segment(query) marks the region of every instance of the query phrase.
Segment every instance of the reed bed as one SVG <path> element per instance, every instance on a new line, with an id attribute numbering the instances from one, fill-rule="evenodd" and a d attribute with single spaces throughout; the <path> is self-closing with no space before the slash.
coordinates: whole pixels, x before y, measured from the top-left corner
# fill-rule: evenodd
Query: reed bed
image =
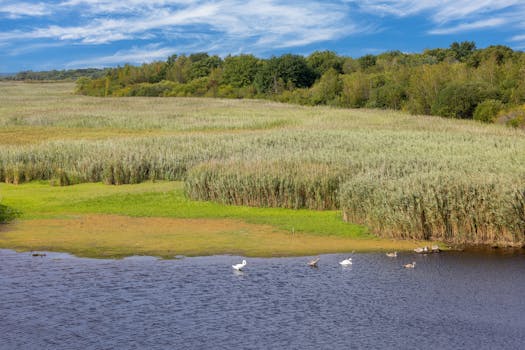
<path id="1" fill-rule="evenodd" d="M 339 208 L 338 190 L 344 178 L 345 171 L 323 164 L 303 164 L 299 167 L 296 163 L 286 162 L 230 162 L 224 163 L 215 161 L 205 163 L 191 169 L 186 180 L 186 193 L 192 198 L 214 201 L 225 204 L 242 205 L 262 207 L 276 207 L 298 209 L 305 208 L 318 210 L 335 209 Z"/>
<path id="2" fill-rule="evenodd" d="M 156 180 L 184 180 L 187 195 L 192 199 L 211 200 L 223 203 L 254 206 L 321 209 L 341 209 L 348 221 L 364 223 L 381 236 L 479 243 L 504 242 L 515 244 L 525 244 L 525 135 L 522 131 L 507 129 L 500 126 L 422 116 L 409 116 L 400 112 L 299 107 L 261 101 L 172 98 L 158 99 L 136 98 L 106 99 L 69 95 L 63 86 L 37 85 L 31 92 L 17 84 L 11 92 L 8 86 L 0 84 L 0 90 L 9 92 L 0 99 L 0 124 L 5 129 L 21 124 L 50 134 L 67 127 L 88 129 L 108 125 L 109 129 L 98 139 L 36 141 L 32 143 L 0 142 L 0 182 L 19 183 L 36 180 L 48 180 L 57 186 L 86 182 L 102 182 L 114 185 Z M 155 129 L 176 131 L 166 135 L 150 134 Z M 127 129 L 138 131 L 132 135 L 120 132 Z M 22 93 L 22 101 L 13 91 Z M 81 113 L 96 116 L 91 119 Z"/>
<path id="3" fill-rule="evenodd" d="M 468 177 L 463 174 L 441 174 L 436 173 L 423 177 L 412 177 L 397 179 L 373 179 L 362 176 L 346 182 L 341 189 L 341 202 L 344 220 L 367 225 L 374 232 L 380 232 L 382 236 L 397 238 L 427 240 L 438 240 L 462 244 L 479 244 L 494 243 L 518 245 L 523 244 L 525 235 L 525 181 L 516 179 L 494 178 L 481 178 L 473 175 Z"/>

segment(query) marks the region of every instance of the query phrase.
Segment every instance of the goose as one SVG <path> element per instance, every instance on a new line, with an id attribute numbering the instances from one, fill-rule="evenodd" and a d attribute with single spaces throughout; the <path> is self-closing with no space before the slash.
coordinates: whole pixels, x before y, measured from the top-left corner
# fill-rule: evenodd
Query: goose
<path id="1" fill-rule="evenodd" d="M 402 266 L 405 268 L 415 268 L 416 262 L 411 262 L 413 263 L 409 263 Z"/>
<path id="2" fill-rule="evenodd" d="M 238 271 L 241 271 L 244 266 L 246 266 L 247 263 L 246 260 L 243 260 L 242 263 L 238 264 L 232 265 L 232 268 Z"/>
<path id="3" fill-rule="evenodd" d="M 352 265 L 352 258 L 348 258 L 342 261 L 338 263 L 343 266 L 348 266 Z"/>
<path id="4" fill-rule="evenodd" d="M 313 267 L 317 267 L 317 263 L 319 262 L 320 258 L 318 257 L 308 262 L 308 266 Z"/>
<path id="5" fill-rule="evenodd" d="M 438 253 L 439 251 L 440 253 L 440 249 L 438 245 L 432 245 L 431 248 L 432 252 Z"/>
<path id="6" fill-rule="evenodd" d="M 393 252 L 386 253 L 387 258 L 388 257 L 392 257 L 391 258 L 397 257 L 397 251 Z"/>

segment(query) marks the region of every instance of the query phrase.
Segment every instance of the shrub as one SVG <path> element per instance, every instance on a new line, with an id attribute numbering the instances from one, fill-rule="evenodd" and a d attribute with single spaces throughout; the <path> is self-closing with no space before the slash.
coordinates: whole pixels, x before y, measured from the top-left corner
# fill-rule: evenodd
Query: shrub
<path id="1" fill-rule="evenodd" d="M 5 223 L 10 221 L 16 218 L 19 214 L 19 212 L 7 206 L 0 204 L 0 223 Z"/>
<path id="2" fill-rule="evenodd" d="M 503 105 L 500 100 L 490 99 L 484 101 L 477 106 L 474 112 L 473 119 L 477 120 L 482 122 L 493 123 L 498 113 L 503 109 Z"/>
<path id="3" fill-rule="evenodd" d="M 523 106 L 515 107 L 505 111 L 501 111 L 496 119 L 498 123 L 503 123 L 509 126 L 517 128 L 525 128 L 525 105 Z"/>
<path id="4" fill-rule="evenodd" d="M 494 92 L 489 89 L 485 84 L 468 82 L 466 83 L 460 83 L 456 82 L 450 84 L 440 91 L 436 99 L 431 108 L 431 112 L 433 115 L 437 115 L 445 117 L 465 119 L 471 119 L 475 109 L 480 102 L 486 99 L 496 97 Z"/>

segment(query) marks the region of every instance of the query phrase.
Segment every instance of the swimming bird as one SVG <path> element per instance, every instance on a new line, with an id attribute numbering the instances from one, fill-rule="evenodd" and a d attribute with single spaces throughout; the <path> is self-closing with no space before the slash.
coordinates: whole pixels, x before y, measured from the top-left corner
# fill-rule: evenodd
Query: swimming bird
<path id="1" fill-rule="evenodd" d="M 338 263 L 343 266 L 348 266 L 352 265 L 352 258 L 348 258 L 342 261 Z"/>
<path id="2" fill-rule="evenodd" d="M 402 266 L 405 268 L 415 268 L 416 262 L 411 262 L 413 263 L 409 263 Z"/>
<path id="3" fill-rule="evenodd" d="M 391 258 L 397 257 L 397 251 L 393 252 L 386 253 L 387 258 L 388 257 L 392 257 Z"/>
<path id="4" fill-rule="evenodd" d="M 431 249 L 432 251 L 432 252 L 436 253 L 440 252 L 440 249 L 438 245 L 432 245 Z"/>
<path id="5" fill-rule="evenodd" d="M 238 264 L 232 265 L 232 268 L 238 271 L 241 271 L 247 263 L 246 260 L 243 260 L 242 263 Z"/>
<path id="6" fill-rule="evenodd" d="M 318 257 L 308 262 L 308 266 L 313 267 L 317 267 L 317 263 L 319 262 L 320 258 Z"/>
<path id="7" fill-rule="evenodd" d="M 427 253 L 428 251 L 428 247 L 426 246 L 422 248 L 420 247 L 415 248 L 414 251 L 417 253 Z"/>

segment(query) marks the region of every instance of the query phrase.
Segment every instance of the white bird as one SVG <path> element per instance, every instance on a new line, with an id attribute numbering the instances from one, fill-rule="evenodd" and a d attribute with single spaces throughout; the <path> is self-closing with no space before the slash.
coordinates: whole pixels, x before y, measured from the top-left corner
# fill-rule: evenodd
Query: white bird
<path id="1" fill-rule="evenodd" d="M 241 271 L 244 266 L 246 266 L 247 263 L 246 260 L 243 260 L 242 263 L 238 264 L 232 265 L 232 268 L 238 271 Z"/>
<path id="2" fill-rule="evenodd" d="M 308 265 L 311 267 L 317 267 L 317 264 L 320 259 L 319 257 L 316 258 L 308 262 Z"/>
<path id="3" fill-rule="evenodd" d="M 411 262 L 413 263 L 409 263 L 402 266 L 405 268 L 415 268 L 416 262 Z"/>
<path id="4" fill-rule="evenodd" d="M 431 249 L 433 253 L 434 252 L 440 252 L 440 249 L 438 245 L 432 245 Z"/>
<path id="5" fill-rule="evenodd" d="M 352 258 L 348 258 L 342 261 L 338 263 L 343 266 L 348 266 L 352 265 Z"/>
<path id="6" fill-rule="evenodd" d="M 420 247 L 416 248 L 413 250 L 417 253 L 427 253 L 428 251 L 428 247 L 426 246 L 422 248 Z"/>
<path id="7" fill-rule="evenodd" d="M 391 258 L 397 257 L 397 251 L 393 252 L 386 253 L 387 258 L 388 257 L 392 257 Z"/>

